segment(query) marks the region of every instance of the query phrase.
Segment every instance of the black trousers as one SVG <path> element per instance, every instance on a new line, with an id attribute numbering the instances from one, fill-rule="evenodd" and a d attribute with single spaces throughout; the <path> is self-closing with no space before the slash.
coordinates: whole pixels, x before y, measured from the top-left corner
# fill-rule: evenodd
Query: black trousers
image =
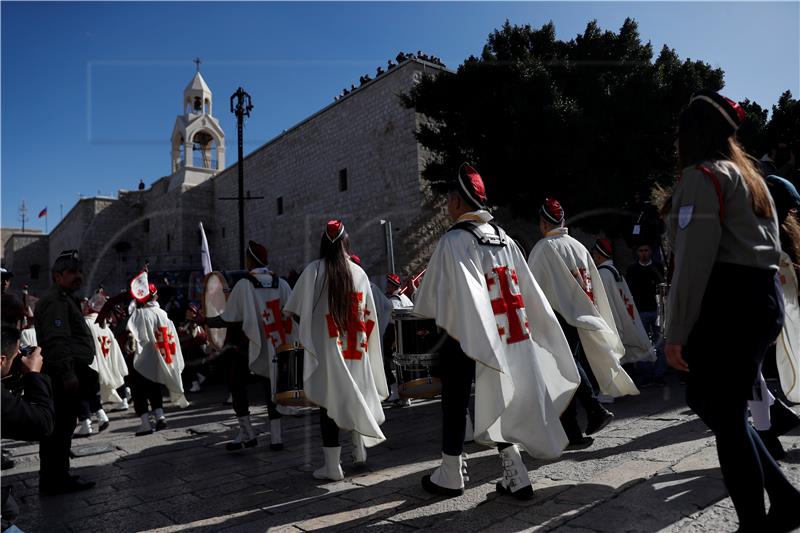
<path id="1" fill-rule="evenodd" d="M 231 349 L 225 354 L 227 366 L 227 381 L 232 397 L 233 407 L 236 417 L 249 416 L 249 401 L 247 387 L 251 374 L 249 369 L 247 352 Z M 282 417 L 272 399 L 271 379 L 260 376 L 257 376 L 258 381 L 262 384 L 268 411 L 269 420 L 278 419 Z"/>
<path id="2" fill-rule="evenodd" d="M 577 405 L 579 401 L 587 413 L 594 413 L 602 408 L 598 401 L 589 375 L 583 364 L 588 362 L 582 355 L 582 349 L 577 328 L 569 324 L 561 315 L 556 312 L 556 316 L 572 351 L 580 378 L 580 383 L 574 396 L 561 416 L 561 423 L 570 441 L 574 441 L 582 438 L 583 434 L 578 422 L 577 413 Z"/>
<path id="3" fill-rule="evenodd" d="M 473 382 L 475 378 L 475 361 L 467 356 L 462 350 L 458 341 L 449 336 L 441 348 L 441 352 L 442 410 L 442 452 L 452 456 L 459 455 L 463 452 L 466 427 L 466 418 Z M 502 450 L 512 444 L 500 442 L 497 447 Z"/>
<path id="4" fill-rule="evenodd" d="M 64 382 L 69 372 L 60 366 L 49 369 L 46 363 L 43 370 L 51 379 L 55 412 L 54 427 L 52 434 L 40 442 L 39 452 L 40 458 L 40 483 L 57 483 L 65 480 L 69 475 L 70 461 L 69 457 L 72 437 L 77 424 L 78 405 L 82 395 L 81 387 L 90 388 L 97 382 L 97 373 L 89 368 L 87 364 L 76 362 L 72 366 L 72 371 L 77 379 L 77 386 L 73 384 L 68 385 Z"/>
<path id="5" fill-rule="evenodd" d="M 147 413 L 151 409 L 153 410 L 163 408 L 163 401 L 161 385 L 148 379 L 141 374 L 131 365 L 129 369 L 129 376 L 131 379 L 131 391 L 136 415 L 141 416 Z"/>
<path id="6" fill-rule="evenodd" d="M 703 297 L 700 314 L 683 351 L 689 368 L 686 396 L 687 403 L 715 434 L 720 465 L 725 483 L 737 512 L 742 529 L 751 530 L 764 527 L 765 511 L 763 493 L 765 488 L 773 506 L 792 505 L 800 496 L 785 477 L 747 420 L 747 400 L 751 398 L 760 365 L 768 346 L 779 334 L 783 321 L 783 298 L 774 272 L 718 262 L 713 269 Z"/>
<path id="7" fill-rule="evenodd" d="M 320 408 L 320 427 L 324 447 L 339 447 L 339 429 L 335 422 L 329 417 L 325 408 Z"/>
<path id="8" fill-rule="evenodd" d="M 393 355 L 396 337 L 396 331 L 393 323 L 390 323 L 387 327 L 382 339 L 383 357 L 384 369 L 387 385 L 391 386 L 392 384 L 396 383 L 396 379 L 392 371 Z"/>

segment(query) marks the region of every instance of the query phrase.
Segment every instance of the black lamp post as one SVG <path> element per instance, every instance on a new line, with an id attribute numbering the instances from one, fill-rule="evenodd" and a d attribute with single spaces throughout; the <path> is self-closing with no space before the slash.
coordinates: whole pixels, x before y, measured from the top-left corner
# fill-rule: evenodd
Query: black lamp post
<path id="1" fill-rule="evenodd" d="M 253 108 L 250 95 L 240 86 L 235 93 L 230 97 L 230 104 L 231 112 L 235 114 L 237 118 L 238 148 L 238 195 L 239 221 L 239 250 L 240 268 L 245 269 L 245 251 L 244 228 L 244 183 L 243 160 L 243 125 L 244 117 L 249 117 L 250 113 Z"/>

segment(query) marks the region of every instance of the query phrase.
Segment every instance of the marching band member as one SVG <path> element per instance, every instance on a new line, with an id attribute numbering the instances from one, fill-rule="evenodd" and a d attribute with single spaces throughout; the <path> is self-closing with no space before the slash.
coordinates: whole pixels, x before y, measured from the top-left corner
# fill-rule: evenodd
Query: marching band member
<path id="1" fill-rule="evenodd" d="M 229 382 L 233 401 L 233 407 L 239 423 L 239 433 L 225 448 L 230 451 L 257 446 L 257 439 L 250 421 L 247 391 L 247 377 L 251 371 L 263 379 L 270 424 L 270 450 L 283 450 L 281 420 L 282 416 L 273 400 L 273 386 L 276 382 L 274 359 L 277 353 L 294 347 L 296 333 L 292 321 L 283 317 L 281 310 L 293 292 L 287 283 L 268 268 L 268 248 L 252 240 L 247 245 L 246 265 L 249 275 L 237 281 L 226 302 L 224 312 L 217 317 L 207 317 L 204 322 L 210 327 L 227 327 L 235 323 L 241 323 L 242 330 L 248 342 L 248 351 L 246 356 L 235 350 L 232 354 Z"/>
<path id="2" fill-rule="evenodd" d="M 298 317 L 300 341 L 305 349 L 304 372 L 304 389 L 306 397 L 321 407 L 320 418 L 325 464 L 312 475 L 318 479 L 342 480 L 343 476 L 340 461 L 339 429 L 352 431 L 354 464 L 365 464 L 367 448 L 378 444 L 386 439 L 380 428 L 385 418 L 380 402 L 388 396 L 382 360 L 380 331 L 376 326 L 376 310 L 368 277 L 364 271 L 349 259 L 349 237 L 341 220 L 330 220 L 321 238 L 320 258 L 308 265 L 301 275 L 284 310 Z"/>
<path id="3" fill-rule="evenodd" d="M 789 531 L 800 526 L 800 493 L 792 486 L 746 419 L 747 400 L 751 399 L 764 353 L 780 332 L 783 324 L 783 304 L 777 277 L 781 257 L 779 233 L 775 209 L 765 184 L 733 136 L 746 114 L 741 106 L 710 90 L 697 91 L 679 117 L 677 141 L 678 158 L 682 174 L 673 191 L 666 225 L 674 253 L 674 272 L 668 299 L 665 354 L 671 367 L 688 372 L 686 402 L 715 434 L 722 475 L 739 518 L 739 531 Z M 764 489 L 771 503 L 769 513 L 765 512 Z"/>
<path id="4" fill-rule="evenodd" d="M 386 289 L 387 295 L 394 309 L 403 308 L 408 308 L 413 307 L 412 301 L 401 291 L 402 283 L 400 277 L 396 274 L 388 273 L 386 277 L 387 283 Z"/>
<path id="5" fill-rule="evenodd" d="M 580 401 L 587 413 L 587 436 L 595 433 L 607 425 L 614 416 L 600 404 L 579 358 L 582 352 L 588 362 L 602 394 L 616 397 L 640 393 L 619 363 L 626 351 L 616 329 L 613 316 L 603 283 L 588 250 L 578 241 L 570 236 L 565 225 L 564 211 L 558 200 L 547 198 L 539 211 L 539 228 L 544 237 L 535 244 L 528 260 L 530 268 L 556 314 L 575 356 L 581 382 L 576 395 L 561 418 L 573 448 L 590 446 L 594 439 L 583 435 L 577 419 L 577 401 Z"/>
<path id="6" fill-rule="evenodd" d="M 438 243 L 419 289 L 414 310 L 416 314 L 431 318 L 450 335 L 441 352 L 443 433 L 441 465 L 422 479 L 422 487 L 429 492 L 450 497 L 464 493 L 466 464 L 462 456 L 468 406 L 473 378 L 475 382 L 475 441 L 487 445 L 497 445 L 503 468 L 503 479 L 496 484 L 497 492 L 525 500 L 533 495 L 530 479 L 517 444 L 535 458 L 558 458 L 568 441 L 558 417 L 573 395 L 579 379 L 568 345 L 553 313 L 516 244 L 496 225 L 486 207 L 487 199 L 482 178 L 471 165 L 462 164 L 455 179 L 448 183 L 448 213 L 454 224 Z"/>
<path id="7" fill-rule="evenodd" d="M 155 285 L 148 282 L 147 272 L 143 271 L 131 281 L 130 291 L 135 301 L 135 306 L 130 315 L 127 325 L 136 348 L 131 375 L 133 379 L 132 389 L 135 412 L 141 419 L 141 423 L 136 432 L 136 436 L 151 434 L 155 430 L 166 429 L 167 424 L 163 409 L 163 401 L 159 383 L 167 387 L 172 402 L 180 407 L 187 407 L 188 403 L 184 395 L 181 375 L 184 363 L 176 329 L 173 323 L 157 302 L 158 295 Z M 154 418 L 154 427 L 151 423 L 151 414 L 148 408 L 148 401 Z"/>
<path id="8" fill-rule="evenodd" d="M 396 342 L 396 331 L 394 327 L 390 327 L 384 332 L 383 339 L 383 348 L 384 362 L 386 377 L 390 390 L 390 395 L 387 400 L 403 407 L 409 406 L 411 403 L 410 399 L 401 397 L 399 393 L 397 380 L 392 371 L 392 360 Z M 413 308 L 413 304 L 409 298 L 403 294 L 400 290 L 402 284 L 399 276 L 395 274 L 389 273 L 386 277 L 386 295 L 393 309 Z"/>
<path id="9" fill-rule="evenodd" d="M 653 363 L 656 359 L 655 350 L 647 334 L 630 290 L 625 279 L 617 269 L 612 259 L 613 250 L 611 243 L 608 239 L 598 239 L 590 252 L 602 280 L 611 309 L 615 324 L 625 350 L 625 354 L 621 360 L 622 365 L 644 361 Z"/>

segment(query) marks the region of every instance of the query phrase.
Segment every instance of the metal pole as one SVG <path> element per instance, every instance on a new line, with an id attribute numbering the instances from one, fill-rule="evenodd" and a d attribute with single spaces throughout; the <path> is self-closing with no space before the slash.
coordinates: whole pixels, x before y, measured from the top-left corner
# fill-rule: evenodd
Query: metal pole
<path id="1" fill-rule="evenodd" d="M 395 263 L 393 243 L 392 228 L 391 221 L 385 220 L 381 220 L 381 224 L 384 225 L 386 246 L 387 252 L 387 265 L 389 273 L 396 273 L 395 268 Z"/>
<path id="2" fill-rule="evenodd" d="M 240 269 L 245 269 L 244 206 L 244 182 L 243 159 L 243 122 L 246 115 L 248 118 L 253 107 L 250 96 L 241 86 L 230 98 L 231 113 L 235 113 L 237 120 L 238 146 L 238 187 L 239 233 L 239 255 Z M 234 106 L 234 100 L 236 100 L 236 104 Z"/>

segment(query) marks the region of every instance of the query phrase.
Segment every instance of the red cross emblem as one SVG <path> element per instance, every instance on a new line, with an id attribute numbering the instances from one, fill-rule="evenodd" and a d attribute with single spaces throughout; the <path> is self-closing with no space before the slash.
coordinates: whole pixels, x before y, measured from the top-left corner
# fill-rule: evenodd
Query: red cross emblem
<path id="1" fill-rule="evenodd" d="M 340 335 L 336 324 L 331 314 L 327 314 L 326 318 L 329 336 L 331 338 L 338 338 L 338 343 L 342 348 L 342 355 L 345 360 L 361 360 L 368 349 L 368 339 L 375 325 L 375 321 L 366 319 L 370 313 L 363 305 L 363 292 L 352 293 L 351 316 L 351 325 L 345 336 L 346 344 L 344 344 Z M 359 342 L 359 338 L 363 332 L 363 341 Z"/>
<path id="2" fill-rule="evenodd" d="M 157 346 L 159 351 L 164 359 L 166 364 L 171 364 L 173 361 L 172 357 L 175 353 L 176 349 L 176 345 L 174 341 L 174 336 L 169 333 L 167 326 L 161 326 L 156 330 Z M 159 339 L 160 334 L 160 341 Z"/>
<path id="3" fill-rule="evenodd" d="M 619 289 L 620 294 L 623 299 L 624 304 L 627 311 L 633 321 L 635 322 L 634 311 L 634 307 L 633 305 L 624 293 L 622 289 Z"/>
<path id="4" fill-rule="evenodd" d="M 284 320 L 280 308 L 280 299 L 266 300 L 266 308 L 262 315 L 264 323 L 263 327 L 266 335 L 270 340 L 275 348 L 286 343 L 286 335 L 292 331 L 292 320 L 289 318 Z M 272 335 L 273 333 L 277 333 L 277 337 Z"/>
<path id="5" fill-rule="evenodd" d="M 492 267 L 492 273 L 486 275 L 487 287 L 490 291 L 495 282 L 499 284 L 500 298 L 491 300 L 492 308 L 495 315 L 507 315 L 509 333 L 506 338 L 508 344 L 516 343 L 529 338 L 529 324 L 527 320 L 522 296 L 519 292 L 518 279 L 515 269 L 504 266 Z M 498 325 L 498 331 L 501 337 L 506 335 L 505 329 Z"/>
<path id="6" fill-rule="evenodd" d="M 578 274 L 576 277 L 581 287 L 587 295 L 592 303 L 594 303 L 593 289 L 591 277 L 587 271 L 585 267 L 578 267 Z"/>
<path id="7" fill-rule="evenodd" d="M 110 340 L 108 336 L 103 335 L 103 336 L 97 336 L 103 356 L 107 358 L 110 350 Z"/>

